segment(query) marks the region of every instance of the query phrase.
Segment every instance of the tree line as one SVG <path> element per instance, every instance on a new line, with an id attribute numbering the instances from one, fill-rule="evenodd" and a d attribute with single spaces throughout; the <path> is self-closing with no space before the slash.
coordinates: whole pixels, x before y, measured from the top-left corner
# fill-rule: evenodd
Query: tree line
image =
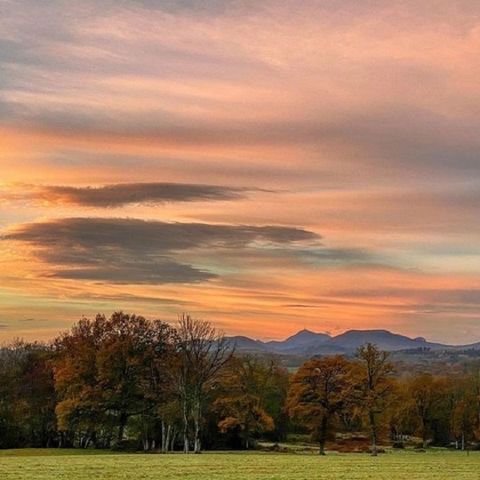
<path id="1" fill-rule="evenodd" d="M 398 371 L 387 354 L 371 344 L 360 347 L 355 357 L 331 356 L 310 359 L 292 374 L 274 358 L 238 354 L 229 340 L 208 323 L 183 315 L 175 327 L 159 320 L 151 321 L 139 316 L 116 312 L 109 318 L 99 314 L 93 319 L 82 319 L 67 332 L 47 344 L 16 341 L 0 349 L 0 448 L 33 447 L 108 448 L 166 452 L 174 450 L 199 453 L 203 449 L 251 449 L 260 438 L 275 442 L 285 441 L 288 434 L 310 434 L 323 455 L 327 441 L 335 441 L 335 434 L 368 436 L 372 454 L 377 454 L 380 445 L 389 442 L 401 448 L 406 438 L 416 437 L 424 449 L 429 444 L 454 445 L 461 449 L 476 445 L 480 438 L 480 368 L 475 364 L 439 375 L 421 372 Z"/>

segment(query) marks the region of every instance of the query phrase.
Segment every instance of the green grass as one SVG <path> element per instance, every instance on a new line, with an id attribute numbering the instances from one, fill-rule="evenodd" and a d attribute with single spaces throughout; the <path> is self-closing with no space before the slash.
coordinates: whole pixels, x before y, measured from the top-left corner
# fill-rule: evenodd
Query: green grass
<path id="1" fill-rule="evenodd" d="M 277 479 L 282 480 L 382 479 L 389 480 L 420 480 L 424 479 L 447 480 L 480 479 L 480 452 L 467 453 L 447 451 L 430 451 L 426 453 L 402 452 L 390 452 L 375 458 L 365 454 L 333 454 L 323 457 L 311 454 L 239 453 L 205 453 L 201 455 L 113 454 L 92 451 L 87 453 L 76 450 L 13 450 L 0 452 L 0 480 L 104 480 L 131 479 L 140 480 L 161 479 L 214 480 L 218 479 L 253 480 Z"/>

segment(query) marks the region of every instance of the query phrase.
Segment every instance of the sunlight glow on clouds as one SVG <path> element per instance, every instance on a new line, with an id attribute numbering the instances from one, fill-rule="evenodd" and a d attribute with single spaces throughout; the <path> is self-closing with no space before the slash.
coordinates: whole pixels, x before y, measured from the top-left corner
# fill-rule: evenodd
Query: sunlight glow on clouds
<path id="1" fill-rule="evenodd" d="M 82 315 L 120 308 L 171 320 L 184 310 L 212 321 L 230 333 L 243 333 L 264 338 L 283 336 L 303 327 L 338 332 L 350 328 L 380 327 L 440 341 L 464 342 L 480 336 L 480 232 L 478 218 L 480 183 L 480 4 L 471 0 L 448 1 L 376 0 L 369 2 L 326 0 L 289 1 L 144 0 L 65 2 L 59 1 L 5 0 L 0 3 L 0 320 L 0 337 L 49 337 Z"/>

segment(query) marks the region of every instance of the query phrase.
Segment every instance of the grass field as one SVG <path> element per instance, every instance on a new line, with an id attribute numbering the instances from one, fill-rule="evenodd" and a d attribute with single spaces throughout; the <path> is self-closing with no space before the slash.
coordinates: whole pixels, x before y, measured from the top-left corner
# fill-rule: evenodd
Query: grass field
<path id="1" fill-rule="evenodd" d="M 446 451 L 430 451 L 426 453 L 402 452 L 390 452 L 374 458 L 365 454 L 333 454 L 323 457 L 310 454 L 242 453 L 205 453 L 201 455 L 115 454 L 93 452 L 47 450 L 13 450 L 0 452 L 0 480 L 108 480 L 125 479 L 146 480 L 171 479 L 212 480 L 219 479 L 260 480 L 273 479 L 284 480 L 343 479 L 347 480 L 363 479 L 416 480 L 426 479 L 445 480 L 480 479 L 480 452 L 465 453 Z"/>

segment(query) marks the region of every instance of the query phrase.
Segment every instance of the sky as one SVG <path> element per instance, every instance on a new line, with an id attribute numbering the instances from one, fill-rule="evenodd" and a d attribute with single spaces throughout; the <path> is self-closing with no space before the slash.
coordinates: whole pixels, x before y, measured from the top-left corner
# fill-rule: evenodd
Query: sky
<path id="1" fill-rule="evenodd" d="M 0 0 L 0 339 L 50 339 L 82 317 L 122 310 L 174 322 L 183 311 L 211 323 L 228 334 L 265 339 L 283 338 L 302 328 L 335 334 L 351 329 L 383 329 L 451 344 L 480 341 L 480 3 L 473 0 L 285 0 L 281 1 L 219 0 Z"/>

